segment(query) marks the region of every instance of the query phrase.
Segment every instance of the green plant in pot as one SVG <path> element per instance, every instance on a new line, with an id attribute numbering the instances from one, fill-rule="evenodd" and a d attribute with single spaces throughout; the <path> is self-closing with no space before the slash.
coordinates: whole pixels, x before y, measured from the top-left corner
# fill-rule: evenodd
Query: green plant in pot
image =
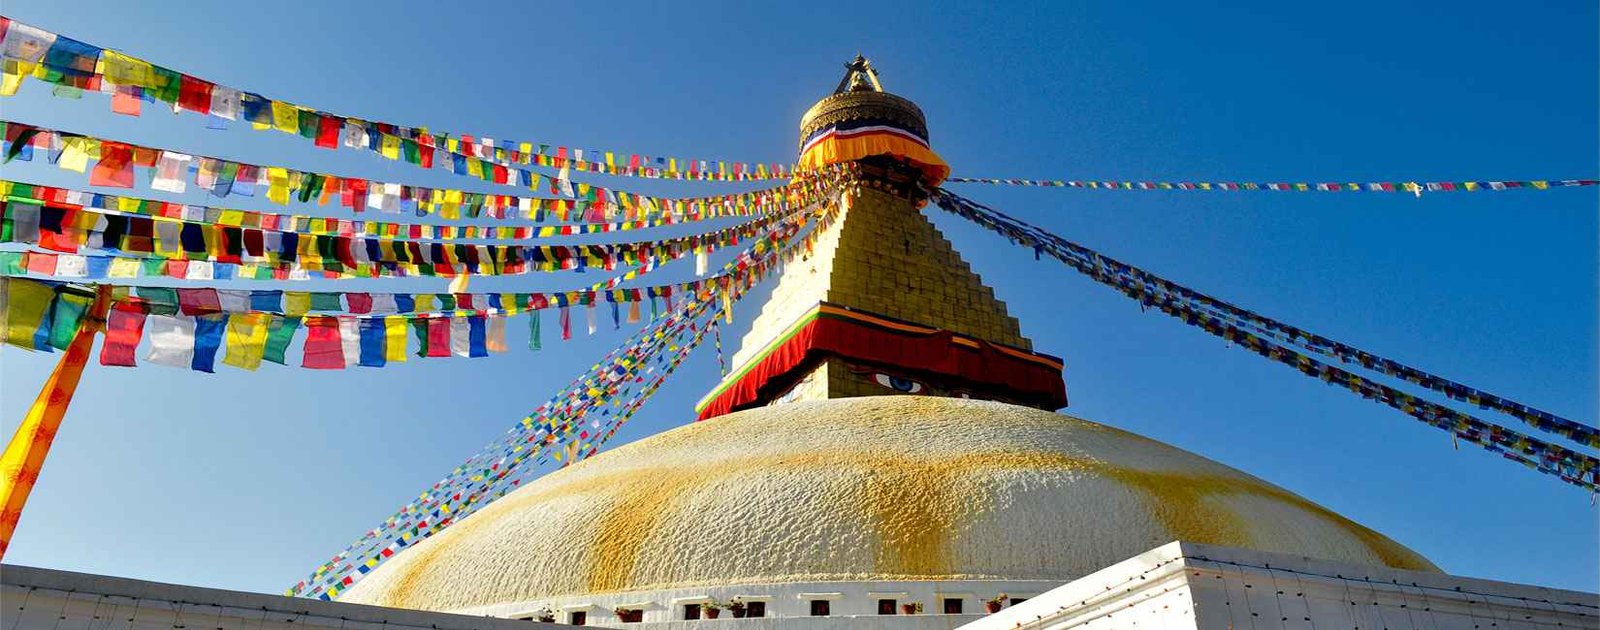
<path id="1" fill-rule="evenodd" d="M 555 612 L 548 607 L 542 607 L 534 613 L 535 620 L 540 622 L 551 623 L 555 622 Z"/>
<path id="2" fill-rule="evenodd" d="M 719 617 L 721 610 L 727 605 L 715 599 L 709 599 L 701 604 L 701 610 L 705 617 L 709 619 L 715 619 Z"/>
<path id="3" fill-rule="evenodd" d="M 985 601 L 984 605 L 987 612 L 991 614 L 999 612 L 1008 598 L 1007 593 L 1000 593 L 994 597 Z"/>
<path id="4" fill-rule="evenodd" d="M 902 613 L 906 615 L 911 615 L 923 613 L 923 604 L 919 601 L 912 601 L 901 604 Z"/>
<path id="5" fill-rule="evenodd" d="M 737 618 L 744 618 L 746 615 L 746 606 L 740 597 L 735 597 L 726 603 L 732 617 Z"/>

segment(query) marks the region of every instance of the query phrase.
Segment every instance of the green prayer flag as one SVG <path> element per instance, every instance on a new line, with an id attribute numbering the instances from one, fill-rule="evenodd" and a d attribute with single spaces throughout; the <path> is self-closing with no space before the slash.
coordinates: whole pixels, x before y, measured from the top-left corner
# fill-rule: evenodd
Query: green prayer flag
<path id="1" fill-rule="evenodd" d="M 296 316 L 287 316 L 271 315 L 268 327 L 268 334 L 263 353 L 264 360 L 286 366 L 285 354 L 301 324 L 301 318 Z"/>
<path id="2" fill-rule="evenodd" d="M 159 277 L 164 275 L 165 264 L 166 260 L 159 258 L 149 258 L 141 261 L 141 275 L 147 277 Z"/>
<path id="3" fill-rule="evenodd" d="M 535 310 L 529 313 L 530 329 L 529 349 L 533 351 L 538 351 L 542 348 L 541 329 L 542 310 Z"/>
<path id="4" fill-rule="evenodd" d="M 166 103 L 176 103 L 181 89 L 181 74 L 175 71 L 158 66 L 152 66 L 152 71 L 154 75 L 154 87 L 145 89 L 145 94 L 150 94 L 159 100 Z"/>
<path id="5" fill-rule="evenodd" d="M 341 293 L 335 292 L 314 292 L 310 294 L 310 308 L 313 310 L 338 312 L 343 310 L 343 304 L 341 300 Z"/>
<path id="6" fill-rule="evenodd" d="M 55 301 L 49 340 L 51 346 L 65 351 L 78 331 L 84 317 L 93 301 L 92 297 L 75 293 L 59 292 Z"/>
<path id="7" fill-rule="evenodd" d="M 453 311 L 456 307 L 456 300 L 454 294 L 448 293 L 436 294 L 440 304 L 439 310 L 444 311 Z"/>
<path id="8" fill-rule="evenodd" d="M 164 287 L 136 287 L 136 295 L 148 303 L 147 310 L 148 314 L 169 315 L 176 313 L 178 302 L 175 289 Z"/>
<path id="9" fill-rule="evenodd" d="M 427 358 L 428 340 L 428 319 L 424 318 L 414 318 L 410 320 L 416 337 L 418 341 L 418 346 L 416 356 L 423 358 Z"/>
<path id="10" fill-rule="evenodd" d="M 321 116 L 315 112 L 305 109 L 298 109 L 298 134 L 308 139 L 313 139 L 317 138 L 318 133 L 321 121 Z"/>
<path id="11" fill-rule="evenodd" d="M 27 272 L 23 261 L 23 252 L 0 252 L 0 275 L 10 276 L 19 275 L 23 275 Z"/>

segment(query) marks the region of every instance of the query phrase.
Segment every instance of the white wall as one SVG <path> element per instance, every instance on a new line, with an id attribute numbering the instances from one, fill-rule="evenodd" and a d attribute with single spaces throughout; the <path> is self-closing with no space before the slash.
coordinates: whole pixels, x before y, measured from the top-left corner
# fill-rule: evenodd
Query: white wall
<path id="1" fill-rule="evenodd" d="M 557 622 L 565 622 L 573 609 L 587 611 L 589 625 L 673 629 L 712 624 L 720 628 L 730 627 L 731 615 L 725 609 L 718 620 L 683 621 L 683 604 L 701 602 L 710 597 L 724 602 L 738 596 L 747 601 L 758 599 L 767 602 L 766 620 L 746 619 L 737 624 L 739 628 L 763 628 L 781 619 L 785 628 L 817 628 L 860 627 L 929 628 L 950 629 L 984 616 L 984 601 L 1002 593 L 1015 597 L 1033 597 L 1057 585 L 1047 581 L 966 580 L 958 581 L 785 583 L 686 588 L 547 599 L 452 611 L 463 614 L 519 618 L 545 607 L 558 611 Z M 885 617 L 877 616 L 877 602 L 879 598 L 894 599 L 901 603 L 920 601 L 924 607 L 923 615 Z M 644 609 L 644 623 L 620 624 L 611 610 L 620 606 Z M 830 617 L 810 617 L 811 599 L 829 599 Z M 963 615 L 942 615 L 944 598 L 963 599 Z"/>
<path id="2" fill-rule="evenodd" d="M 1377 628 L 1443 630 L 1519 630 L 1525 628 L 1600 628 L 1600 595 L 1428 573 L 1360 566 L 1295 556 L 1179 542 L 1173 542 L 1050 591 L 1033 600 L 964 626 L 962 630 L 1056 630 L 1066 628 L 1176 628 L 1273 630 L 1283 628 Z"/>

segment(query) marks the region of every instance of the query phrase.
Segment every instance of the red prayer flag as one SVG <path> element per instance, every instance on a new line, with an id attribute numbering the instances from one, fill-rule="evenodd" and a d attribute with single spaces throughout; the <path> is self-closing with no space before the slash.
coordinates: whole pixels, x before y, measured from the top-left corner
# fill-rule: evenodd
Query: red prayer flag
<path id="1" fill-rule="evenodd" d="M 342 126 L 339 120 L 333 116 L 321 115 L 318 132 L 315 141 L 315 145 L 323 148 L 334 149 L 338 148 Z"/>
<path id="2" fill-rule="evenodd" d="M 101 156 L 90 173 L 90 185 L 111 187 L 130 188 L 134 187 L 133 150 L 129 145 L 110 141 L 101 141 Z"/>
<path id="3" fill-rule="evenodd" d="M 220 298 L 215 289 L 211 288 L 176 288 L 180 312 L 186 315 L 194 316 L 221 312 Z"/>
<path id="4" fill-rule="evenodd" d="M 344 295 L 350 312 L 357 314 L 366 314 L 371 312 L 373 301 L 370 294 L 364 293 L 349 292 Z"/>
<path id="5" fill-rule="evenodd" d="M 450 321 L 448 317 L 435 317 L 428 319 L 428 339 L 426 357 L 450 357 Z"/>
<path id="6" fill-rule="evenodd" d="M 141 88 L 134 86 L 118 86 L 112 97 L 111 108 L 114 113 L 138 117 L 141 113 L 142 101 L 140 97 Z"/>
<path id="7" fill-rule="evenodd" d="M 182 75 L 177 105 L 183 109 L 209 115 L 214 84 L 188 75 Z"/>
<path id="8" fill-rule="evenodd" d="M 334 317 L 310 317 L 305 320 L 307 337 L 304 343 L 302 367 L 312 369 L 345 369 L 345 364 L 338 319 Z"/>
<path id="9" fill-rule="evenodd" d="M 100 357 L 100 364 L 106 366 L 115 366 L 132 367 L 136 366 L 135 351 L 142 337 L 146 314 L 134 307 L 126 311 L 120 307 L 111 309 L 108 314 Z"/>
<path id="10" fill-rule="evenodd" d="M 35 252 L 25 252 L 27 270 L 31 273 L 42 275 L 54 275 L 56 268 L 58 258 L 56 254 L 51 254 Z"/>

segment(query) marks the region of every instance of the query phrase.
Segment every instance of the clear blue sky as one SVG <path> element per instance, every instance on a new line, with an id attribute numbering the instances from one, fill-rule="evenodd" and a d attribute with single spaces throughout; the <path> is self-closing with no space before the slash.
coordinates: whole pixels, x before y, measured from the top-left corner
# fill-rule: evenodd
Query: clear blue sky
<path id="1" fill-rule="evenodd" d="M 1330 5 L 1260 2 L 1249 8 L 1197 9 L 1186 3 L 1092 2 L 1014 4 L 1004 13 L 978 13 L 967 3 L 584 3 L 581 9 L 553 4 L 396 2 L 146 3 L 76 0 L 7 0 L 7 15 L 243 89 L 340 113 L 460 132 L 652 153 L 769 161 L 792 159 L 798 116 L 837 82 L 841 63 L 861 50 L 881 68 L 886 86 L 926 109 L 935 146 L 961 175 L 1053 178 L 1307 180 L 1576 178 L 1598 173 L 1596 5 L 1588 2 L 1352 2 Z M 260 372 L 90 368 L 6 562 L 247 590 L 280 591 L 537 405 L 622 337 L 607 330 L 592 338 L 475 360 L 453 359 L 334 373 L 266 366 Z M 955 190 L 1178 281 L 1343 341 L 1590 423 L 1597 417 L 1596 190 L 1426 195 L 1102 192 L 961 186 Z M 1040 350 L 1065 357 L 1073 414 L 1148 435 L 1266 478 L 1391 536 L 1459 574 L 1597 591 L 1597 513 L 1585 493 L 1466 445 L 1454 451 L 1447 434 L 1223 344 L 979 230 L 935 212 L 934 220 L 1010 306 Z M 114 116 L 104 96 L 62 101 L 32 81 L 19 97 L 0 101 L 5 117 L 239 159 L 437 185 L 459 180 L 349 151 L 323 152 L 296 138 L 241 129 L 208 132 L 197 115 Z M 693 401 L 716 381 L 715 357 L 701 352 L 616 439 L 615 445 L 688 422 Z M 9 436 L 56 357 L 6 349 L 0 367 L 0 417 Z M 552 276 L 474 281 L 475 291 L 575 287 L 580 278 Z M 87 178 L 37 164 L 6 166 L 6 177 L 83 187 Z M 444 281 L 340 286 L 443 291 Z M 662 183 L 652 190 L 687 193 L 702 188 Z M 268 210 L 260 200 L 231 200 L 236 206 Z M 743 327 L 757 303 L 738 307 Z"/>

